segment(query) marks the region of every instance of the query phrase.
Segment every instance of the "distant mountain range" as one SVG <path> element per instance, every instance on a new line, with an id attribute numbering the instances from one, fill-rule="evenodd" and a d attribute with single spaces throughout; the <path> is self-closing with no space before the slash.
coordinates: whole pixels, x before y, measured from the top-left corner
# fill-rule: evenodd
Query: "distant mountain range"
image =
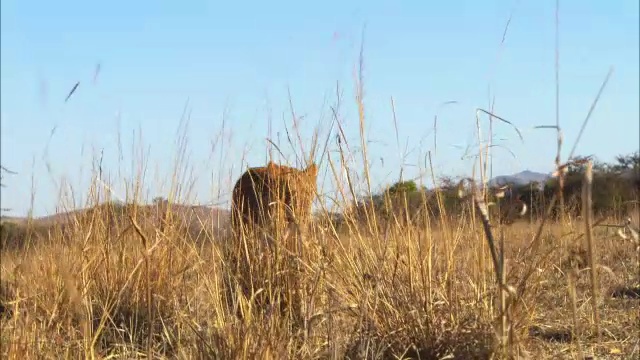
<path id="1" fill-rule="evenodd" d="M 495 177 L 490 180 L 489 183 L 490 186 L 502 186 L 508 184 L 513 184 L 518 186 L 527 185 L 533 182 L 537 182 L 543 185 L 547 180 L 551 178 L 551 174 L 547 174 L 527 170 L 511 175 L 504 175 Z"/>
<path id="2" fill-rule="evenodd" d="M 532 182 L 536 182 L 542 185 L 548 181 L 551 177 L 551 174 L 547 174 L 527 170 L 511 175 L 507 175 L 497 176 L 489 180 L 489 186 L 502 186 L 508 184 L 514 184 L 518 186 L 527 185 Z M 626 169 L 619 172 L 619 176 L 629 180 L 636 179 L 640 182 L 640 174 L 637 169 L 629 168 L 631 169 Z"/>

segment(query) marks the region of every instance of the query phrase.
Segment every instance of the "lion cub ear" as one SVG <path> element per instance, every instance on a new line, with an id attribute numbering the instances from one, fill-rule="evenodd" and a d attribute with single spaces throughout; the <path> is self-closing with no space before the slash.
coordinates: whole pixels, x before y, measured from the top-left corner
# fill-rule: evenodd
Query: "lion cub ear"
<path id="1" fill-rule="evenodd" d="M 311 163 L 305 170 L 305 171 L 309 176 L 313 177 L 317 177 L 318 171 L 317 165 L 315 163 Z"/>
<path id="2" fill-rule="evenodd" d="M 274 163 L 273 161 L 269 161 L 269 162 L 266 167 L 267 173 L 274 175 L 277 175 L 279 166 Z"/>

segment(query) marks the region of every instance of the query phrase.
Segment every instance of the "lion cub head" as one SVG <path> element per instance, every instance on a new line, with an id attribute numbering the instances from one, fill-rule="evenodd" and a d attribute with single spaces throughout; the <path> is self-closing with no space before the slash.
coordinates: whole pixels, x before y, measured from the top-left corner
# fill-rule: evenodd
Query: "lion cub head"
<path id="1" fill-rule="evenodd" d="M 232 197 L 232 209 L 231 220 L 235 231 L 241 231 L 241 225 L 252 227 L 256 226 L 265 227 L 270 227 L 274 225 L 285 225 L 292 222 L 297 223 L 305 222 L 310 217 L 311 207 L 317 188 L 317 176 L 318 172 L 317 165 L 313 163 L 303 170 L 275 164 L 271 160 L 266 166 L 250 168 L 240 177 L 233 188 Z"/>

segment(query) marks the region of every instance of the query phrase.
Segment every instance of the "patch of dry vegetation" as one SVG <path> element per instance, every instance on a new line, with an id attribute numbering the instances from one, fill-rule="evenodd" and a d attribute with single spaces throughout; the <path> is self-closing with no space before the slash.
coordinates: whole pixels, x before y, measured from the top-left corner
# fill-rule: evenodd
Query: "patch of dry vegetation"
<path id="1" fill-rule="evenodd" d="M 636 289 L 640 281 L 638 244 L 607 233 L 608 228 L 595 227 L 590 215 L 579 221 L 553 221 L 549 216 L 557 199 L 544 203 L 547 214 L 507 227 L 480 221 L 485 195 L 473 192 L 471 198 L 451 200 L 439 186 L 429 195 L 408 201 L 404 190 L 379 213 L 372 199 L 370 179 L 365 171 L 369 196 L 355 206 L 347 197 L 358 198 L 351 179 L 335 201 L 345 211 L 338 216 L 328 211 L 324 202 L 313 226 L 298 240 L 296 232 L 286 232 L 269 244 L 256 237 L 236 238 L 196 219 L 197 229 L 171 201 L 144 207 L 137 198 L 124 205 L 100 205 L 102 180 L 91 185 L 90 210 L 76 214 L 63 224 L 35 230 L 29 224 L 2 224 L 3 237 L 1 257 L 0 304 L 0 351 L 3 358 L 139 358 L 300 359 L 377 358 L 463 359 L 510 358 L 580 358 L 587 353 L 602 358 L 637 358 L 640 353 L 640 307 Z M 359 79 L 358 105 L 364 163 L 368 165 L 364 135 L 364 107 Z M 339 164 L 327 156 L 328 166 L 335 181 L 349 172 L 344 161 Z M 336 107 L 332 109 L 338 129 L 339 145 L 348 148 Z M 480 164 L 485 166 L 489 145 L 478 136 Z M 409 203 L 417 203 L 420 210 L 410 215 Z M 591 202 L 585 202 L 581 212 L 593 211 Z M 344 160 L 344 147 L 337 151 Z"/>
<path id="2" fill-rule="evenodd" d="M 49 240 L 26 250 L 3 251 L 0 296 L 2 307 L 2 356 L 8 358 L 47 358 L 119 355 L 129 358 L 151 353 L 156 357 L 209 358 L 440 358 L 449 354 L 456 358 L 488 358 L 495 346 L 494 324 L 496 317 L 495 283 L 491 260 L 481 233 L 451 222 L 447 230 L 412 227 L 392 228 L 384 234 L 330 235 L 330 231 L 318 228 L 305 240 L 302 255 L 295 259 L 285 256 L 267 259 L 264 251 L 262 259 L 252 264 L 254 277 L 267 281 L 261 290 L 275 294 L 285 288 L 282 273 L 292 268 L 292 261 L 299 262 L 296 278 L 301 300 L 299 319 L 273 305 L 247 312 L 242 319 L 236 317 L 233 301 L 240 301 L 246 312 L 250 299 L 229 297 L 228 284 L 234 284 L 233 273 L 218 244 L 232 239 L 214 239 L 199 247 L 185 230 L 169 224 L 163 228 L 138 226 L 139 220 L 107 225 L 108 210 L 104 208 L 65 234 L 51 233 Z M 576 354 L 578 340 L 586 350 L 595 342 L 591 319 L 589 281 L 584 253 L 569 250 L 582 248 L 578 229 L 556 224 L 544 232 L 541 250 L 550 254 L 537 270 L 519 307 L 511 315 L 521 349 L 545 357 L 564 358 Z M 638 263 L 630 243 L 597 232 L 600 285 L 599 290 L 602 340 L 592 351 L 602 355 L 618 351 L 626 357 L 637 351 L 640 324 L 639 299 L 611 297 L 616 288 L 638 286 Z M 524 252 L 536 229 L 521 223 L 504 230 L 507 283 L 516 283 L 530 258 Z M 575 293 L 575 315 L 572 306 L 570 290 Z M 577 319 L 577 328 L 572 327 L 572 315 Z"/>
<path id="3" fill-rule="evenodd" d="M 215 222 L 191 213 L 194 208 L 162 200 L 151 205 L 107 203 L 101 205 L 97 181 L 89 192 L 94 195 L 88 209 L 57 217 L 60 221 L 3 222 L 2 231 L 0 298 L 1 352 L 5 358 L 153 357 L 158 358 L 415 358 L 419 359 L 513 357 L 575 358 L 582 354 L 631 358 L 639 353 L 640 323 L 638 291 L 640 268 L 636 242 L 622 240 L 611 228 L 588 226 L 592 247 L 584 239 L 585 224 L 579 220 L 561 222 L 538 217 L 503 227 L 496 223 L 483 232 L 479 194 L 455 202 L 440 186 L 428 195 L 402 190 L 386 191 L 382 208 L 369 198 L 351 205 L 342 199 L 344 212 L 338 216 L 323 208 L 301 241 L 292 241 L 298 234 L 286 232 L 266 245 L 261 237 L 236 238 L 214 226 Z M 590 275 L 591 264 L 596 264 L 598 283 Z M 492 252 L 502 249 L 499 268 Z M 493 250 L 486 237 L 494 237 Z M 542 227 L 541 220 L 552 221 Z"/>

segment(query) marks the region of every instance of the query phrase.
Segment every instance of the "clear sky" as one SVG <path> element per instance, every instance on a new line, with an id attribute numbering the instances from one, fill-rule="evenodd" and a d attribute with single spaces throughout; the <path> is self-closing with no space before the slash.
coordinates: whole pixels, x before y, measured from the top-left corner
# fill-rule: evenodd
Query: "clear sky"
<path id="1" fill-rule="evenodd" d="M 511 149 L 517 158 L 495 147 L 493 175 L 514 173 L 525 170 L 552 172 L 556 148 L 553 130 L 532 130 L 535 125 L 555 124 L 554 42 L 555 1 L 352 1 L 348 2 L 258 1 L 69 1 L 2 0 L 1 7 L 1 164 L 19 173 L 3 179 L 2 207 L 14 209 L 9 214 L 24 215 L 32 205 L 35 216 L 53 212 L 61 194 L 71 191 L 78 206 L 87 198 L 93 160 L 102 152 L 102 178 L 124 197 L 123 179 L 130 179 L 142 163 L 147 165 L 143 196 L 166 195 L 183 133 L 186 140 L 187 169 L 181 183 L 192 202 L 225 204 L 230 190 L 242 167 L 264 165 L 270 117 L 274 143 L 279 141 L 291 164 L 296 166 L 291 146 L 286 145 L 284 124 L 290 127 L 289 92 L 300 123 L 303 149 L 309 150 L 313 129 L 319 124 L 326 137 L 338 83 L 342 92 L 340 117 L 352 152 L 360 147 L 354 76 L 364 28 L 364 80 L 368 152 L 374 168 L 371 178 L 376 188 L 398 179 L 402 162 L 408 178 L 422 173 L 426 151 L 433 150 L 433 117 L 439 113 L 438 146 L 433 163 L 438 174 L 471 174 L 473 159 L 462 159 L 466 145 L 474 146 L 475 108 L 488 108 L 490 96 L 495 96 L 495 113 L 519 126 L 525 139 L 521 142 L 510 127 L 499 124 L 494 128 L 500 144 Z M 639 149 L 638 1 L 560 1 L 560 116 L 565 138 L 565 158 L 610 66 L 614 66 L 614 73 L 575 152 L 605 160 Z M 326 175 L 327 161 L 322 164 L 319 185 L 328 195 L 334 187 Z M 179 126 L 185 105 L 191 117 L 185 128 Z M 390 100 L 393 95 L 398 128 L 398 146 Z M 81 83 L 66 104 L 64 99 L 77 81 Z M 362 159 L 355 158 L 354 170 L 362 169 Z M 500 44 L 510 15 L 510 22 L 504 43 Z M 334 132 L 328 148 L 337 148 Z M 454 99 L 458 104 L 439 106 Z"/>

